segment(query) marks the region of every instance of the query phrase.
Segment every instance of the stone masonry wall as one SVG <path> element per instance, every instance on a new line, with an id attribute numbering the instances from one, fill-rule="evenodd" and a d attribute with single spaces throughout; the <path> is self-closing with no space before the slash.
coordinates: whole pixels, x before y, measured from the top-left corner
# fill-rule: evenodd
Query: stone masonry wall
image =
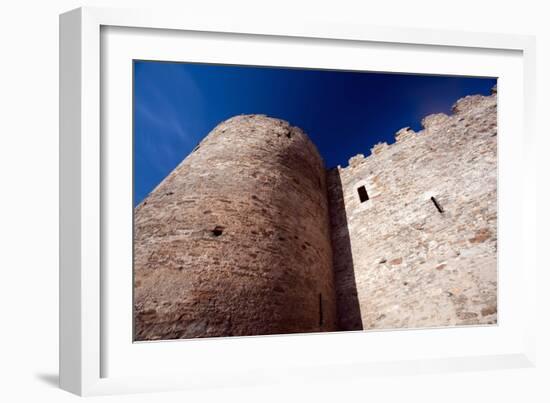
<path id="1" fill-rule="evenodd" d="M 303 132 L 283 121 L 259 115 L 236 116 L 218 125 L 201 143 L 135 210 L 134 271 L 135 288 L 134 297 L 135 340 L 150 340 L 201 337 L 327 331 L 336 330 L 336 311 L 333 278 L 325 168 L 316 148 Z"/>
<path id="2" fill-rule="evenodd" d="M 497 317 L 497 100 L 496 93 L 491 96 L 467 96 L 456 103 L 451 116 L 440 114 L 428 116 L 422 122 L 424 129 L 417 133 L 407 128 L 398 131 L 394 145 L 380 144 L 374 147 L 369 157 L 359 155 L 351 159 L 348 167 L 328 171 L 328 180 L 335 276 L 339 321 L 341 330 L 393 328 L 405 328 L 496 323 Z M 365 186 L 369 199 L 361 204 L 358 193 L 359 186 Z M 443 211 L 438 210 L 432 196 Z"/>

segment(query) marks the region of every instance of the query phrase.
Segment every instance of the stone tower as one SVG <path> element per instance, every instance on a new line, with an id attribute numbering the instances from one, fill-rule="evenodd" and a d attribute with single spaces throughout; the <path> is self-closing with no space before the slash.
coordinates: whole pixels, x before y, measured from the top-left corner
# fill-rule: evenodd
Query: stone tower
<path id="1" fill-rule="evenodd" d="M 424 129 L 417 133 L 405 127 L 396 133 L 396 142 L 390 145 L 378 143 L 366 159 L 362 154 L 352 158 L 346 168 L 339 167 L 328 172 L 329 193 L 339 324 L 341 330 L 385 328 L 404 328 L 497 323 L 497 98 L 496 88 L 491 96 L 467 96 L 454 105 L 452 115 L 438 114 L 427 116 L 422 122 Z"/>
<path id="2" fill-rule="evenodd" d="M 336 314 L 325 168 L 317 149 L 303 132 L 283 121 L 259 115 L 234 117 L 218 125 L 180 165 L 135 209 L 134 268 L 135 290 L 134 300 L 135 340 L 144 340 L 327 331 L 336 330 Z"/>
<path id="3" fill-rule="evenodd" d="M 134 269 L 135 285 L 134 297 L 135 340 L 144 340 L 347 330 L 429 327 L 497 323 L 497 101 L 496 88 L 492 96 L 468 96 L 455 103 L 452 115 L 438 114 L 426 117 L 418 134 L 406 127 L 396 133 L 396 143 L 375 145 L 370 156 L 358 155 L 350 159 L 349 166 L 326 170 L 315 146 L 303 132 L 283 121 L 259 115 L 237 116 L 218 125 L 182 163 L 135 209 Z"/>

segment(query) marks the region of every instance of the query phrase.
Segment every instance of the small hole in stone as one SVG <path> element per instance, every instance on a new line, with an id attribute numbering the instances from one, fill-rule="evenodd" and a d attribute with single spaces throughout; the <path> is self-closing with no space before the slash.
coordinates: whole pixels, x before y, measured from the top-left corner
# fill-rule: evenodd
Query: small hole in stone
<path id="1" fill-rule="evenodd" d="M 211 231 L 212 233 L 212 235 L 217 236 L 215 237 L 222 235 L 224 229 L 225 228 L 221 226 L 217 226 Z"/>
<path id="2" fill-rule="evenodd" d="M 290 138 L 292 137 L 292 134 L 289 130 L 286 134 L 287 137 Z"/>

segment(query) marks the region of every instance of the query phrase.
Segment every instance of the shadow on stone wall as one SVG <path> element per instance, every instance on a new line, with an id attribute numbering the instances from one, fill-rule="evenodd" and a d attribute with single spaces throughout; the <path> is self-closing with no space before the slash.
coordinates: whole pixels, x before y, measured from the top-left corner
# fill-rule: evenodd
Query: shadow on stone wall
<path id="1" fill-rule="evenodd" d="M 333 256 L 333 265 L 334 269 L 338 320 L 338 330 L 342 331 L 359 330 L 363 330 L 363 325 L 357 291 L 352 253 L 341 180 L 338 169 L 333 169 L 327 173 L 328 185 L 328 193 L 330 217 L 332 229 L 331 236 Z"/>

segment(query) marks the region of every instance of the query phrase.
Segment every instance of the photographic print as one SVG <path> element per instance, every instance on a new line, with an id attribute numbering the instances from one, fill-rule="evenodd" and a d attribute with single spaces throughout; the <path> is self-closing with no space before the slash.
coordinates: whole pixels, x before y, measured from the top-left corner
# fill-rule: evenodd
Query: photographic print
<path id="1" fill-rule="evenodd" d="M 133 66 L 133 187 L 134 341 L 147 341 L 218 337 L 423 328 L 497 324 L 497 78 L 467 77 L 373 72 L 164 62 L 135 60 Z"/>

